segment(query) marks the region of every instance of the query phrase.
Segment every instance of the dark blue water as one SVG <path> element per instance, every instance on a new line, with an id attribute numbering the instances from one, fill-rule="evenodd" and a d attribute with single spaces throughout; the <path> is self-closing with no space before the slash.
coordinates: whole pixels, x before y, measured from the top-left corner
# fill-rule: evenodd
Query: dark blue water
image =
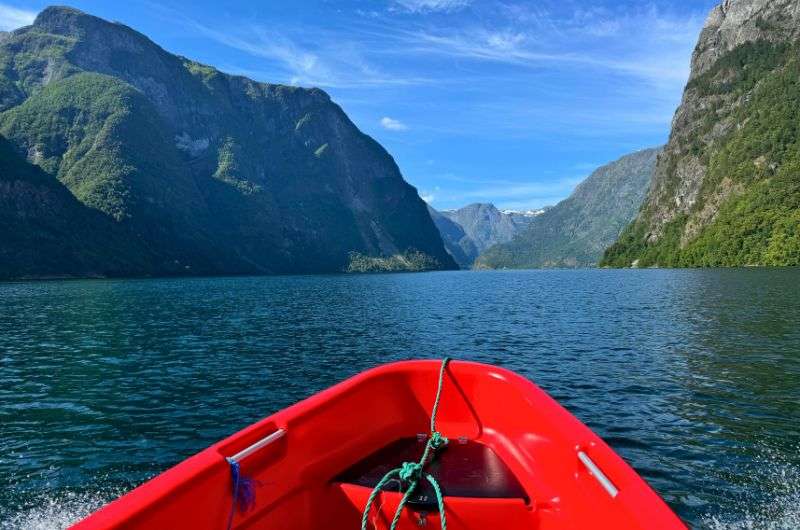
<path id="1" fill-rule="evenodd" d="M 694 528 L 800 528 L 800 270 L 686 270 L 467 272 L 390 275 L 51 282 L 0 284 L 0 528 L 59 528 L 204 447 L 270 413 L 371 366 L 391 360 L 449 355 L 505 366 L 530 377 L 610 443 Z"/>

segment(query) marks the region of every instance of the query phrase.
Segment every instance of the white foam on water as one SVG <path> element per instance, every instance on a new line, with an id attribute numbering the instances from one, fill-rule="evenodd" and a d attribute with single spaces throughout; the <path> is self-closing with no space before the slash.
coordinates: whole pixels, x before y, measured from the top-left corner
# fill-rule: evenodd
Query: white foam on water
<path id="1" fill-rule="evenodd" d="M 0 530 L 62 530 L 79 521 L 123 493 L 123 489 L 116 491 L 104 491 L 100 493 L 82 493 L 66 492 L 50 496 L 42 496 L 35 502 L 33 507 L 23 508 L 11 515 L 9 519 L 0 522 Z"/>
<path id="2" fill-rule="evenodd" d="M 753 492 L 753 499 L 738 499 L 737 507 L 727 513 L 707 514 L 702 521 L 702 528 L 712 530 L 800 530 L 800 468 L 797 464 L 787 463 L 784 456 L 775 451 L 764 450 L 750 469 L 743 469 L 741 473 L 746 474 L 748 489 Z M 761 493 L 761 498 L 755 499 Z"/>
<path id="3" fill-rule="evenodd" d="M 737 475 L 748 492 L 740 496 L 731 496 L 729 505 L 709 512 L 701 518 L 699 528 L 706 530 L 800 530 L 800 465 L 786 461 L 787 451 L 779 452 L 766 449 L 761 451 L 753 463 L 739 470 Z M 7 519 L 0 522 L 0 530 L 63 530 L 125 493 L 127 489 L 120 487 L 113 487 L 100 491 L 77 493 L 68 491 L 44 494 L 20 508 Z"/>
<path id="4" fill-rule="evenodd" d="M 710 530 L 795 530 L 800 529 L 800 497 L 784 499 L 776 499 L 774 505 L 755 507 L 751 513 L 746 513 L 732 517 L 723 517 L 711 516 L 704 520 L 704 527 Z"/>

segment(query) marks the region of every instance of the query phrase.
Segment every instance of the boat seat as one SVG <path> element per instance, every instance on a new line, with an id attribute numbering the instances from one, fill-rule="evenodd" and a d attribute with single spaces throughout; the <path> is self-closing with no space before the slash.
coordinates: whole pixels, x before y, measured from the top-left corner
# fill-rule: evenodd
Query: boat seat
<path id="1" fill-rule="evenodd" d="M 529 498 L 517 479 L 508 467 L 490 447 L 476 441 L 460 439 L 451 439 L 449 444 L 438 451 L 436 456 L 425 468 L 425 473 L 431 474 L 438 482 L 445 497 L 485 498 L 490 499 L 521 499 L 528 505 Z M 388 471 L 399 467 L 404 462 L 420 461 L 427 439 L 423 436 L 398 439 L 353 465 L 335 479 L 339 482 L 373 488 Z M 432 511 L 438 509 L 434 489 L 427 480 L 422 480 L 408 502 L 411 507 Z M 399 492 L 400 480 L 392 480 L 383 487 L 383 491 Z"/>

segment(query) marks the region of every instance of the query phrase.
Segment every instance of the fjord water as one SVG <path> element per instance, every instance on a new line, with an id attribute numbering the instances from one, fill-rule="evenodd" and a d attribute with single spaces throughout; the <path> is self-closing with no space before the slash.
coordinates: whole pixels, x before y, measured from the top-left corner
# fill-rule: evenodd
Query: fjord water
<path id="1" fill-rule="evenodd" d="M 530 377 L 612 445 L 692 527 L 704 528 L 800 528 L 800 270 L 610 270 L 424 273 L 420 274 L 0 283 L 0 528 L 60 528 L 189 455 L 272 412 L 378 363 L 409 358 L 450 356 L 501 365 Z"/>

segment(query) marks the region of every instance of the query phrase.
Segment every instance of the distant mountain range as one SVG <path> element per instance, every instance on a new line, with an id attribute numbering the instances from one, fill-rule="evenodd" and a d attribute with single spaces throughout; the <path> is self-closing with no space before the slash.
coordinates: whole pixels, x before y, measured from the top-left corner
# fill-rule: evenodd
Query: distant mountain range
<path id="1" fill-rule="evenodd" d="M 663 155 L 659 158 L 652 187 L 638 216 L 604 256 L 604 266 L 691 266 L 800 265 L 800 73 L 800 4 L 796 1 L 758 0 L 725 0 L 711 11 L 693 54 L 691 73 Z"/>
<path id="2" fill-rule="evenodd" d="M 475 263 L 475 268 L 531 268 L 554 267 L 585 267 L 596 266 L 606 248 L 614 242 L 624 228 L 635 216 L 648 190 L 660 149 L 647 149 L 623 157 L 598 169 L 582 182 L 568 198 L 534 218 L 508 241 L 493 246 L 480 254 Z"/>
<path id="3" fill-rule="evenodd" d="M 0 278 L 214 274 L 246 274 L 470 268 L 580 267 L 589 266 L 695 266 L 800 265 L 800 87 L 800 14 L 794 2 L 727 0 L 711 11 L 692 58 L 692 71 L 666 147 L 638 152 L 598 169 L 556 207 L 534 212 L 501 211 L 488 203 L 440 212 L 426 206 L 382 146 L 360 131 L 324 91 L 260 83 L 171 54 L 130 28 L 63 7 L 46 8 L 30 26 L 0 35 Z"/>
<path id="4" fill-rule="evenodd" d="M 486 203 L 474 203 L 459 209 L 438 211 L 429 206 L 429 211 L 444 241 L 446 248 L 461 268 L 471 268 L 475 260 L 480 254 L 491 246 L 509 241 L 522 230 L 537 216 L 542 214 L 546 209 L 532 211 L 520 212 L 510 210 L 500 211 L 494 205 Z"/>
<path id="5" fill-rule="evenodd" d="M 135 30 L 67 8 L 55 7 L 44 10 L 31 26 L 0 36 L 0 153 L 3 171 L 1 182 L 0 277 L 329 272 L 346 270 L 356 256 L 359 270 L 369 267 L 370 259 L 380 260 L 428 268 L 456 268 L 417 190 L 404 181 L 394 160 L 376 141 L 360 132 L 324 91 L 260 83 L 222 73 L 213 68 L 167 52 Z"/>

